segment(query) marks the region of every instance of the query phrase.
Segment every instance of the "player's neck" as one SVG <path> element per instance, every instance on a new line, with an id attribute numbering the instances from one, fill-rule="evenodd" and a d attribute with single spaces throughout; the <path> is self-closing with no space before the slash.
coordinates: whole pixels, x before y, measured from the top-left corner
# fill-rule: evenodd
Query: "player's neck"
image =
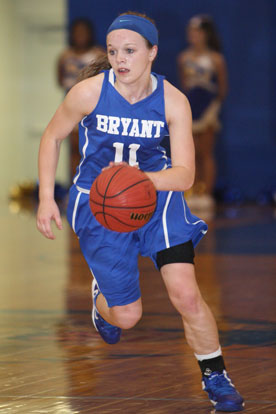
<path id="1" fill-rule="evenodd" d="M 133 104 L 140 101 L 144 99 L 152 93 L 152 83 L 151 76 L 146 75 L 148 76 L 144 77 L 141 77 L 141 79 L 137 79 L 132 83 L 123 83 L 121 82 L 116 80 L 115 85 L 116 90 L 130 103 Z"/>

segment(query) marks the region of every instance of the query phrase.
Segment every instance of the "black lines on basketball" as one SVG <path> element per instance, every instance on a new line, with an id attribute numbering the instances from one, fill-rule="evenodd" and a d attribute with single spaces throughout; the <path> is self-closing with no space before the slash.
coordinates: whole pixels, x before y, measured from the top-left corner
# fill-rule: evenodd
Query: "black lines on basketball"
<path id="1" fill-rule="evenodd" d="M 153 184 L 146 174 L 136 168 L 125 165 L 120 165 L 106 169 L 97 177 L 92 186 L 90 192 L 90 199 L 89 201 L 92 212 L 99 223 L 108 229 L 119 232 L 126 232 L 138 229 L 147 223 L 153 215 L 156 205 L 156 191 Z"/>
<path id="2" fill-rule="evenodd" d="M 108 183 L 107 184 L 104 194 L 103 199 L 103 216 L 106 223 L 108 225 L 106 221 L 105 214 L 105 204 L 106 194 L 111 183 L 114 177 L 115 176 L 119 173 L 122 168 L 118 168 L 110 178 Z M 108 226 L 109 228 L 111 227 L 109 226 Z M 108 171 L 107 169 L 106 171 Z"/>
<path id="3" fill-rule="evenodd" d="M 150 180 L 147 178 L 145 179 L 144 179 L 133 184 L 123 189 L 119 192 L 113 195 L 107 196 L 105 197 L 108 198 L 113 198 L 118 196 L 124 192 L 135 186 L 139 185 L 139 184 Z"/>

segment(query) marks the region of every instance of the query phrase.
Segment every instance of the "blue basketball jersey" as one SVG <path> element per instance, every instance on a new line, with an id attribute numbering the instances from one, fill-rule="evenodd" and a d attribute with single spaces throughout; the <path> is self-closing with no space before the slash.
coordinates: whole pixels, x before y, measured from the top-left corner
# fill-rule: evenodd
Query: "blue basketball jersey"
<path id="1" fill-rule="evenodd" d="M 114 87 L 115 79 L 114 71 L 111 69 L 104 72 L 104 79 L 99 100 L 94 110 L 88 115 L 83 118 L 79 125 L 79 148 L 82 157 L 74 179 L 74 184 L 83 189 L 89 190 L 92 183 L 104 167 L 111 161 L 119 162 L 124 161 L 132 166 L 137 165 L 143 171 L 158 171 L 170 167 L 170 161 L 167 157 L 164 148 L 159 146 L 165 135 L 169 135 L 165 115 L 164 90 L 163 81 L 164 77 L 156 74 L 152 74 L 153 84 L 156 83 L 156 88 L 148 97 L 136 103 L 132 104 L 125 100 Z"/>
<path id="2" fill-rule="evenodd" d="M 187 205 L 182 192 L 170 191 L 157 191 L 157 205 L 153 216 L 150 221 L 139 230 L 127 233 L 121 233 L 109 230 L 100 225 L 92 214 L 89 204 L 89 191 L 92 183 L 104 167 L 108 165 L 110 161 L 125 161 L 131 165 L 138 165 L 141 170 L 148 171 L 156 171 L 172 167 L 165 151 L 160 145 L 163 137 L 169 133 L 165 115 L 163 76 L 152 74 L 152 81 L 155 87 L 151 95 L 134 104 L 130 104 L 117 91 L 114 86 L 115 79 L 113 70 L 106 71 L 99 100 L 94 110 L 80 122 L 79 130 L 80 150 L 82 157 L 74 182 L 70 190 L 67 214 L 68 220 L 78 237 L 83 254 L 109 306 L 122 306 L 136 301 L 140 296 L 138 261 L 138 254 L 151 257 L 156 266 L 156 258 L 157 252 L 191 240 L 195 247 L 207 230 L 207 224 L 192 214 Z"/>

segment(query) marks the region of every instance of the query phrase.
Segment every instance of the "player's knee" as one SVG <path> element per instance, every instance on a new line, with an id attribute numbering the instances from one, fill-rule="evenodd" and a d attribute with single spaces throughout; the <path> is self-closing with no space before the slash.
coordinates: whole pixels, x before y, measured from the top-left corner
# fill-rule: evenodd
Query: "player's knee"
<path id="1" fill-rule="evenodd" d="M 141 319 L 141 315 L 140 314 L 132 313 L 125 313 L 121 314 L 116 318 L 117 322 L 117 326 L 118 326 L 122 329 L 130 329 L 134 327 L 139 321 Z"/>
<path id="2" fill-rule="evenodd" d="M 134 306 L 130 305 L 122 306 L 114 308 L 113 313 L 113 315 L 116 321 L 116 326 L 117 326 L 123 329 L 130 329 L 136 325 L 138 323 L 142 316 L 142 307 L 140 306 Z"/>
<path id="3" fill-rule="evenodd" d="M 202 305 L 202 298 L 198 290 L 192 290 L 188 291 L 183 289 L 180 290 L 174 290 L 170 294 L 170 298 L 173 304 L 178 311 L 182 316 L 188 315 L 197 314 L 201 311 Z"/>

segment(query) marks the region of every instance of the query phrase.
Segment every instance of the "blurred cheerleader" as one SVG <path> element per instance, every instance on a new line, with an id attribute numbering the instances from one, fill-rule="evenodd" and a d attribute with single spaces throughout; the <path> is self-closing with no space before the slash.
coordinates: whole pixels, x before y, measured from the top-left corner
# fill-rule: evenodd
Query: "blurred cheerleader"
<path id="1" fill-rule="evenodd" d="M 227 73 L 225 61 L 221 51 L 221 46 L 213 20 L 208 16 L 200 15 L 192 18 L 189 22 L 187 29 L 187 39 L 189 44 L 188 48 L 180 53 L 178 57 L 178 65 L 181 87 L 188 98 L 191 106 L 193 119 L 193 133 L 196 151 L 196 178 L 193 193 L 196 197 L 198 207 L 204 208 L 214 205 L 213 196 L 216 174 L 216 169 L 214 155 L 215 136 L 220 127 L 218 117 L 222 102 L 226 96 L 227 90 Z"/>

